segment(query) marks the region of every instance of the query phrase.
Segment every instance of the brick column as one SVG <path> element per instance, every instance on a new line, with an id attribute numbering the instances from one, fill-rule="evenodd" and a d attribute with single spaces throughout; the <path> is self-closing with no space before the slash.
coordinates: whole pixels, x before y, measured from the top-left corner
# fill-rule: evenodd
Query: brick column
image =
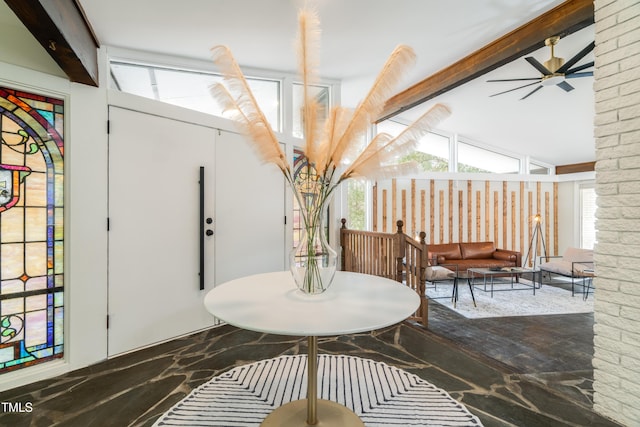
<path id="1" fill-rule="evenodd" d="M 596 272 L 594 360 L 594 410 L 628 426 L 640 424 L 640 3 L 636 0 L 595 0 L 595 99 L 596 103 L 595 130 L 596 145 L 597 243 L 595 250 Z"/>

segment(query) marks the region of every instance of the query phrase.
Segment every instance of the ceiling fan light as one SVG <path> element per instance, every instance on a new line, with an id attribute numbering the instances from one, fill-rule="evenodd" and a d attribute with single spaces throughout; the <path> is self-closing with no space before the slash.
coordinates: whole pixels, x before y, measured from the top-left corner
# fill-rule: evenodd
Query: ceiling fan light
<path id="1" fill-rule="evenodd" d="M 527 78 L 509 79 L 487 80 L 491 82 L 511 81 L 538 80 L 539 84 L 536 82 L 528 84 L 494 94 L 489 96 L 495 96 L 514 91 L 532 85 L 538 84 L 536 88 L 521 98 L 521 100 L 525 99 L 544 87 L 549 86 L 556 86 L 567 92 L 576 89 L 568 83 L 567 79 L 572 79 L 578 77 L 592 76 L 594 72 L 577 72 L 594 66 L 594 62 L 589 62 L 579 66 L 573 67 L 595 48 L 595 42 L 592 42 L 578 53 L 566 62 L 563 58 L 556 57 L 554 53 L 554 46 L 559 42 L 559 36 L 554 36 L 545 40 L 545 44 L 551 48 L 551 58 L 543 63 L 540 62 L 532 56 L 525 57 L 526 61 L 543 75 L 539 78 Z"/>
<path id="2" fill-rule="evenodd" d="M 543 77 L 541 82 L 542 86 L 552 86 L 562 82 L 565 78 L 564 74 L 551 74 L 551 75 Z"/>

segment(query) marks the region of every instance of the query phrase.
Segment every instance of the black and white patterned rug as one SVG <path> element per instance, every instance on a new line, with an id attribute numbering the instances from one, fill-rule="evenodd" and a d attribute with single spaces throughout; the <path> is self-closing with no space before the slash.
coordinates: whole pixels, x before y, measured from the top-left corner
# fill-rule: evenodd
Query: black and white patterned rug
<path id="1" fill-rule="evenodd" d="M 415 375 L 381 362 L 351 356 L 322 354 L 318 356 L 318 397 L 340 403 L 354 411 L 367 427 L 380 426 L 482 426 L 480 420 L 447 393 Z M 265 360 L 234 368 L 216 377 L 199 387 L 157 420 L 154 426 L 258 426 L 276 408 L 286 403 L 307 397 L 307 355 L 294 355 Z"/>

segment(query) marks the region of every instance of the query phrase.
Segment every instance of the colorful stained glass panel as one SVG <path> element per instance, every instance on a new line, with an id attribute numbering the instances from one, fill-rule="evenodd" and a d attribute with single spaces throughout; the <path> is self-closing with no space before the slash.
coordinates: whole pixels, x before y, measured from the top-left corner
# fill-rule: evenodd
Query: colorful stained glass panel
<path id="1" fill-rule="evenodd" d="M 25 283 L 21 280 L 8 280 L 3 283 L 1 291 L 2 294 L 6 294 L 19 293 L 24 292 L 25 288 Z"/>
<path id="2" fill-rule="evenodd" d="M 63 152 L 64 102 L 59 99 L 0 87 L 0 133 L 2 137 L 0 147 L 0 373 L 62 357 L 64 346 L 64 230 L 63 226 L 64 174 Z"/>
<path id="3" fill-rule="evenodd" d="M 23 208 L 15 206 L 8 210 L 5 210 L 2 214 L 2 221 L 0 221 L 0 234 L 2 237 L 2 241 L 9 243 L 24 241 L 25 238 L 24 233 L 24 223 L 25 213 Z"/>
<path id="4" fill-rule="evenodd" d="M 45 289 L 47 285 L 47 280 L 46 276 L 39 276 L 37 277 L 29 278 L 25 285 L 25 289 L 28 291 L 38 290 L 41 289 Z"/>

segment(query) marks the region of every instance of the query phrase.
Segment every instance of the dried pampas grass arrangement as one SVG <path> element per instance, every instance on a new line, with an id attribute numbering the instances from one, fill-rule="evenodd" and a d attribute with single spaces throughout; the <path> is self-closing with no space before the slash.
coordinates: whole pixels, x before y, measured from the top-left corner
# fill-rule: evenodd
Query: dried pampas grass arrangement
<path id="1" fill-rule="evenodd" d="M 409 46 L 400 45 L 390 55 L 366 96 L 353 111 L 339 106 L 326 113 L 311 94 L 309 88 L 318 81 L 318 59 L 320 40 L 320 23 L 316 12 L 311 9 L 303 9 L 298 13 L 299 27 L 297 37 L 298 65 L 303 84 L 304 107 L 303 112 L 305 142 L 304 151 L 310 170 L 315 171 L 317 188 L 324 188 L 321 198 L 326 198 L 342 182 L 350 178 L 382 179 L 418 172 L 420 167 L 414 162 L 398 164 L 402 156 L 414 150 L 419 140 L 439 122 L 450 114 L 448 108 L 439 104 L 433 107 L 396 137 L 385 134 L 377 134 L 366 146 L 364 142 L 368 128 L 383 110 L 386 100 L 391 96 L 404 72 L 415 62 L 415 54 Z M 230 50 L 225 46 L 215 46 L 211 50 L 214 63 L 218 66 L 224 78 L 224 84 L 215 84 L 210 92 L 224 109 L 234 113 L 233 120 L 239 125 L 239 129 L 248 137 L 258 156 L 263 162 L 276 164 L 295 190 L 295 183 L 291 168 L 275 134 L 260 109 L 243 75 Z"/>
<path id="2" fill-rule="evenodd" d="M 211 89 L 212 94 L 226 112 L 231 112 L 242 133 L 246 135 L 261 160 L 276 165 L 289 183 L 301 208 L 300 214 L 305 231 L 298 245 L 290 254 L 290 268 L 298 288 L 309 295 L 324 292 L 332 281 L 336 268 L 337 253 L 328 245 L 322 223 L 326 207 L 334 190 L 344 181 L 351 178 L 381 179 L 405 175 L 419 170 L 416 162 L 398 163 L 403 156 L 411 152 L 421 138 L 450 112 L 445 106 L 437 105 L 395 137 L 382 133 L 377 135 L 366 145 L 365 140 L 368 128 L 382 111 L 386 101 L 392 94 L 403 73 L 416 60 L 413 50 L 406 46 L 398 46 L 391 54 L 365 97 L 354 110 L 337 106 L 326 112 L 310 92 L 312 85 L 318 82 L 318 56 L 320 40 L 319 20 L 315 11 L 303 8 L 299 14 L 299 28 L 297 36 L 298 65 L 303 84 L 304 153 L 307 161 L 304 172 L 295 177 L 274 132 L 263 114 L 230 50 L 223 45 L 212 48 L 213 60 L 223 74 L 223 84 L 216 84 Z"/>

